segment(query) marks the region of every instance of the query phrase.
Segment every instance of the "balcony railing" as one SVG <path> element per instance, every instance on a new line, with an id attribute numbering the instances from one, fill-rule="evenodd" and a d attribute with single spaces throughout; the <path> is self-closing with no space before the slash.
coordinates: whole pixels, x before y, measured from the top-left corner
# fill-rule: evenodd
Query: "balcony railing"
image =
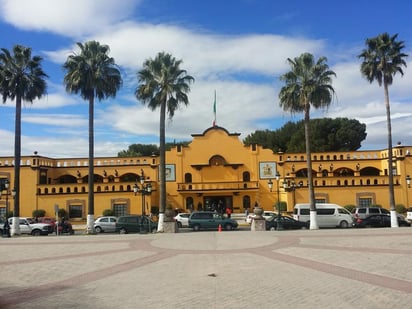
<path id="1" fill-rule="evenodd" d="M 233 182 L 210 182 L 178 183 L 178 191 L 182 192 L 183 191 L 215 191 L 234 190 L 238 191 L 247 190 L 255 190 L 259 189 L 259 181 L 235 181 Z"/>

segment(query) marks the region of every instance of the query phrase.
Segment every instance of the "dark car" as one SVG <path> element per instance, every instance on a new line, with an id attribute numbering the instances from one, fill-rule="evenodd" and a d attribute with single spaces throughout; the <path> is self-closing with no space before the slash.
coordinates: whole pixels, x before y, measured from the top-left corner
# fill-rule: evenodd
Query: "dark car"
<path id="1" fill-rule="evenodd" d="M 280 216 L 280 220 L 281 226 L 284 229 L 304 229 L 308 228 L 308 226 L 307 222 L 304 222 L 298 221 L 288 216 Z M 278 220 L 278 216 L 272 216 L 271 218 L 266 220 L 266 230 L 270 230 L 273 231 L 277 229 Z"/>
<path id="2" fill-rule="evenodd" d="M 157 231 L 157 226 L 158 228 L 157 222 L 153 221 L 150 217 L 146 216 L 136 215 L 128 215 L 126 216 L 120 216 L 116 223 L 116 232 L 123 234 L 132 233 L 145 233 L 149 232 L 153 233 Z"/>
<path id="3" fill-rule="evenodd" d="M 236 229 L 238 225 L 237 221 L 226 217 L 218 213 L 210 211 L 197 211 L 199 212 L 194 212 L 190 215 L 188 223 L 189 223 L 189 228 L 191 228 L 195 231 L 199 231 L 201 229 L 211 229 L 218 230 L 220 225 L 221 229 L 229 230 Z"/>
<path id="4" fill-rule="evenodd" d="M 372 215 L 368 216 L 364 219 L 358 218 L 355 223 L 355 227 L 361 228 L 368 227 L 377 227 L 375 228 L 384 227 L 391 227 L 391 219 L 390 215 L 384 214 L 375 214 L 377 215 Z M 405 220 L 402 215 L 397 215 L 398 221 L 398 225 L 401 226 L 410 226 L 410 223 Z"/>

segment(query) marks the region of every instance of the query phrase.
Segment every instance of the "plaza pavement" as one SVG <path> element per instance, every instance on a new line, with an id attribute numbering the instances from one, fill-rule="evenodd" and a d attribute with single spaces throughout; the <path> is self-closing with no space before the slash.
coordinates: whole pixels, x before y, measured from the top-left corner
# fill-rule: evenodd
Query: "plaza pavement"
<path id="1" fill-rule="evenodd" d="M 100 308 L 287 308 L 412 308 L 412 228 L 380 229 L 336 229 L 252 232 L 241 226 L 241 230 L 227 232 L 209 231 L 194 232 L 184 229 L 175 234 L 130 234 L 126 235 L 110 234 L 35 237 L 27 236 L 0 239 L 0 308 L 43 308 Z"/>

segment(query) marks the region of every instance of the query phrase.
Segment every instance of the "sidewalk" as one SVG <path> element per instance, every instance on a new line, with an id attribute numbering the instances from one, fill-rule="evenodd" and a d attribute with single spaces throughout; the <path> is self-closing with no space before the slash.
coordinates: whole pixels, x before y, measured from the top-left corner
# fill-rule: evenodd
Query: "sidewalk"
<path id="1" fill-rule="evenodd" d="M 0 308 L 101 308 L 306 308 L 410 308 L 412 301 L 412 272 L 410 271 L 412 252 L 412 228 L 383 229 L 311 230 L 260 232 L 242 231 L 218 232 L 185 232 L 174 234 L 132 234 L 124 235 L 112 234 L 36 237 L 24 236 L 17 238 L 0 238 L 0 266 L 2 279 L 0 283 Z"/>

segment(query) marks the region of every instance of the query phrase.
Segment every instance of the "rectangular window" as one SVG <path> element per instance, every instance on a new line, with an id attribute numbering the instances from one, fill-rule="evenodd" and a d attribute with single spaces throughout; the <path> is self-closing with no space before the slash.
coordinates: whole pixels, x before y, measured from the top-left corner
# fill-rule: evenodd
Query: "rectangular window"
<path id="1" fill-rule="evenodd" d="M 316 198 L 315 201 L 316 204 L 321 204 L 326 203 L 326 199 L 324 198 Z"/>
<path id="2" fill-rule="evenodd" d="M 368 197 L 370 198 L 359 198 L 359 207 L 368 207 L 372 205 L 372 198 Z"/>
<path id="3" fill-rule="evenodd" d="M 335 213 L 335 209 L 333 208 L 329 208 L 331 209 L 317 209 L 317 214 L 320 215 L 333 215 Z"/>
<path id="4" fill-rule="evenodd" d="M 73 219 L 74 218 L 83 218 L 83 207 L 80 205 L 69 205 L 69 218 Z"/>
<path id="5" fill-rule="evenodd" d="M 127 210 L 127 205 L 125 204 L 114 204 L 113 206 L 114 216 L 118 217 L 128 215 Z"/>

